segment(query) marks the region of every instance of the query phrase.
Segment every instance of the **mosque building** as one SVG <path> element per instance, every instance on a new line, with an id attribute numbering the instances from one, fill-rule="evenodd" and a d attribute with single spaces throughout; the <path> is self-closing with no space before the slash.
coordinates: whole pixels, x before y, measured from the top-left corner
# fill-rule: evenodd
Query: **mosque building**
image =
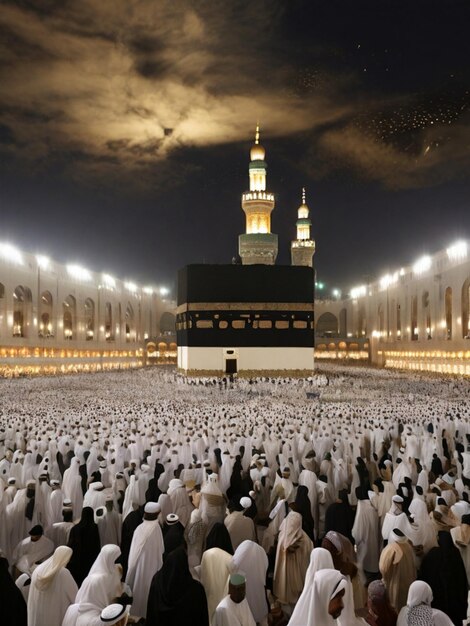
<path id="1" fill-rule="evenodd" d="M 75 264 L 62 265 L 44 256 L 22 252 L 10 244 L 0 243 L 0 376 L 9 376 L 103 370 L 139 367 L 152 360 L 176 356 L 173 308 L 172 303 L 156 288 L 140 286 L 130 281 L 121 281 L 108 274 L 92 272 Z"/>

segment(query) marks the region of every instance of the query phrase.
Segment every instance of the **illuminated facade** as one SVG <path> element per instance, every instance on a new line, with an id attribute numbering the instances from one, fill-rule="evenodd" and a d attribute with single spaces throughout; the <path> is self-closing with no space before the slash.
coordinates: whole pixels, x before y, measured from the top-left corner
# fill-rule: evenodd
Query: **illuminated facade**
<path id="1" fill-rule="evenodd" d="M 255 142 L 250 151 L 249 178 L 249 191 L 242 194 L 242 207 L 246 217 L 246 233 L 239 236 L 239 253 L 243 265 L 261 264 L 268 265 L 273 265 L 276 260 L 278 249 L 278 237 L 271 232 L 271 214 L 275 205 L 274 195 L 266 190 L 266 182 L 267 164 L 265 160 L 265 150 L 259 142 L 259 126 L 256 127 Z"/>
<path id="2" fill-rule="evenodd" d="M 313 256 L 315 252 L 315 241 L 311 239 L 311 221 L 309 218 L 309 208 L 306 203 L 305 188 L 302 191 L 302 203 L 298 209 L 298 218 L 296 223 L 297 239 L 291 242 L 291 259 L 292 265 L 313 267 Z"/>
<path id="3" fill-rule="evenodd" d="M 169 352 L 171 342 L 176 356 L 175 336 L 168 332 L 162 342 L 161 317 L 172 306 L 157 289 L 118 280 L 107 274 L 94 273 L 76 265 L 62 265 L 45 257 L 21 252 L 9 244 L 0 244 L 0 375 L 26 375 L 40 373 L 55 373 L 71 371 L 92 371 L 138 367 L 145 364 L 147 354 L 146 343 L 152 343 Z"/>
<path id="4" fill-rule="evenodd" d="M 431 256 L 424 256 L 412 265 L 399 268 L 370 284 L 359 285 L 350 290 L 350 298 L 340 301 L 317 301 L 316 358 L 328 355 L 329 348 L 340 342 L 359 340 L 361 344 L 367 342 L 371 361 L 381 366 L 436 372 L 470 375 L 470 254 L 469 241 L 460 241 Z"/>

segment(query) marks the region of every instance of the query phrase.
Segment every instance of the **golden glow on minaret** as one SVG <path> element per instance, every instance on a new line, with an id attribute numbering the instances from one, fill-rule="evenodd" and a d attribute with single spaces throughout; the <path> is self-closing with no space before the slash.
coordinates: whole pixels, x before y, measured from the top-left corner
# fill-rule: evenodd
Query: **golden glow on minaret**
<path id="1" fill-rule="evenodd" d="M 260 143 L 260 129 L 257 123 L 254 142 L 250 150 L 249 177 L 249 190 L 242 195 L 242 207 L 246 217 L 246 227 L 245 234 L 239 237 L 239 252 L 244 264 L 262 263 L 267 264 L 274 264 L 277 254 L 277 236 L 271 233 L 271 213 L 275 205 L 274 194 L 266 191 L 267 164 L 265 160 L 265 150 Z"/>
<path id="2" fill-rule="evenodd" d="M 296 224 L 297 235 L 296 240 L 292 241 L 291 246 L 291 256 L 293 265 L 306 265 L 311 267 L 313 264 L 313 257 L 315 250 L 315 241 L 311 239 L 311 221 L 309 218 L 309 208 L 306 202 L 306 193 L 305 188 L 302 188 L 302 202 L 298 209 L 298 218 Z"/>

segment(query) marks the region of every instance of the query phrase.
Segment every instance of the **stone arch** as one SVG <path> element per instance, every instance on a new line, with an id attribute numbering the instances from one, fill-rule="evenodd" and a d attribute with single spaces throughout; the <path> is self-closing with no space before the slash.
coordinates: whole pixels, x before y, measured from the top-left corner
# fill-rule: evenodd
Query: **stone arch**
<path id="1" fill-rule="evenodd" d="M 14 289 L 13 296 L 13 337 L 28 337 L 32 314 L 32 294 L 30 288 L 19 285 Z"/>
<path id="2" fill-rule="evenodd" d="M 453 331 L 452 324 L 453 306 L 452 297 L 453 299 L 452 288 L 448 286 L 445 291 L 445 321 L 446 339 L 451 341 Z"/>
<path id="3" fill-rule="evenodd" d="M 358 337 L 362 337 L 366 336 L 367 332 L 367 321 L 365 308 L 366 307 L 362 306 L 359 308 L 357 322 L 357 335 Z"/>
<path id="4" fill-rule="evenodd" d="M 158 350 L 160 354 L 166 352 L 168 348 L 167 343 L 163 341 L 159 341 L 158 344 Z"/>
<path id="5" fill-rule="evenodd" d="M 53 299 L 52 294 L 48 291 L 44 291 L 40 294 L 39 305 L 39 315 L 38 336 L 44 338 L 53 337 L 54 333 L 53 322 Z"/>
<path id="6" fill-rule="evenodd" d="M 320 336 L 336 336 L 338 333 L 338 319 L 335 315 L 330 312 L 324 312 L 318 319 L 316 323 L 316 334 Z"/>
<path id="7" fill-rule="evenodd" d="M 461 301 L 461 310 L 462 332 L 462 338 L 470 338 L 470 278 L 467 278 L 462 286 Z"/>
<path id="8" fill-rule="evenodd" d="M 176 320 L 175 315 L 169 312 L 164 312 L 160 318 L 160 333 L 174 333 L 176 328 Z"/>
<path id="9" fill-rule="evenodd" d="M 131 303 L 129 301 L 126 308 L 125 319 L 125 324 L 126 342 L 135 341 L 135 317 L 134 310 Z"/>
<path id="10" fill-rule="evenodd" d="M 431 330 L 431 311 L 430 302 L 429 291 L 425 290 L 422 295 L 422 304 L 423 318 L 426 335 L 427 339 L 432 339 Z"/>
<path id="11" fill-rule="evenodd" d="M 76 300 L 74 296 L 68 295 L 64 301 L 62 306 L 63 328 L 63 334 L 65 340 L 71 340 L 76 339 L 76 331 L 77 315 Z"/>
<path id="12" fill-rule="evenodd" d="M 105 341 L 114 341 L 113 316 L 112 304 L 106 301 L 105 306 L 105 318 L 104 322 L 105 336 Z"/>
<path id="13" fill-rule="evenodd" d="M 93 340 L 95 336 L 95 302 L 90 298 L 86 298 L 84 305 L 84 313 L 85 325 L 86 341 Z"/>
<path id="14" fill-rule="evenodd" d="M 419 330 L 418 325 L 418 296 L 412 296 L 411 301 L 411 317 L 410 321 L 411 325 L 411 340 L 415 341 L 418 340 L 418 334 Z"/>

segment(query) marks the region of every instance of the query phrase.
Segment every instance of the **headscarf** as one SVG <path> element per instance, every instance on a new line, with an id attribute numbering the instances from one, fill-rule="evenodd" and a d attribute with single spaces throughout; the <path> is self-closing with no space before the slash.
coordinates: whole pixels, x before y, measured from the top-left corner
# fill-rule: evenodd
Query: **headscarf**
<path id="1" fill-rule="evenodd" d="M 289 626 L 304 626 L 309 623 L 309 612 L 312 602 L 314 577 L 319 570 L 328 569 L 334 569 L 333 560 L 330 551 L 320 547 L 312 550 L 310 557 L 310 562 L 306 573 L 304 586 L 301 594 L 289 621 Z"/>
<path id="2" fill-rule="evenodd" d="M 408 612 L 407 617 L 407 622 L 408 626 L 427 626 L 433 623 L 433 611 L 431 607 L 433 596 L 431 588 L 428 584 L 422 581 L 415 581 L 410 586 L 407 601 Z"/>
<path id="3" fill-rule="evenodd" d="M 206 540 L 206 550 L 214 548 L 219 548 L 232 555 L 234 554 L 234 552 L 229 532 L 225 526 L 223 522 L 216 522 L 208 534 Z"/>
<path id="4" fill-rule="evenodd" d="M 38 569 L 34 584 L 41 591 L 46 590 L 51 584 L 58 572 L 67 565 L 71 558 L 72 554 L 72 549 L 66 546 L 59 546 L 51 557 L 44 562 Z"/>
<path id="5" fill-rule="evenodd" d="M 338 623 L 329 615 L 328 610 L 330 601 L 343 590 L 346 590 L 346 580 L 338 570 L 325 569 L 316 572 L 313 582 L 313 587 L 310 606 L 308 608 L 308 613 L 307 624 L 312 624 L 316 626 L 328 626 Z"/>
<path id="6" fill-rule="evenodd" d="M 302 515 L 302 528 L 312 541 L 314 541 L 314 521 L 311 510 L 311 505 L 308 493 L 308 488 L 300 484 L 298 487 L 294 505 L 294 510 Z"/>
<path id="7" fill-rule="evenodd" d="M 27 626 L 27 610 L 26 603 L 20 590 L 15 584 L 8 570 L 8 560 L 0 556 L 0 600 L 2 620 L 5 624 L 17 626 Z"/>
<path id="8" fill-rule="evenodd" d="M 181 546 L 169 553 L 161 568 L 155 575 L 154 579 L 155 583 L 151 593 L 154 594 L 153 601 L 160 611 L 171 611 L 181 601 L 193 579 L 189 570 L 187 556 L 184 548 Z"/>
<path id="9" fill-rule="evenodd" d="M 303 531 L 302 530 L 302 518 L 301 514 L 293 511 L 291 511 L 283 521 L 280 527 L 278 542 L 278 550 L 281 549 L 286 550 L 296 544 L 301 540 Z"/>
<path id="10" fill-rule="evenodd" d="M 373 580 L 368 587 L 368 594 L 370 609 L 376 617 L 375 622 L 378 626 L 395 626 L 397 619 L 397 613 L 390 603 L 386 586 L 382 580 Z"/>

